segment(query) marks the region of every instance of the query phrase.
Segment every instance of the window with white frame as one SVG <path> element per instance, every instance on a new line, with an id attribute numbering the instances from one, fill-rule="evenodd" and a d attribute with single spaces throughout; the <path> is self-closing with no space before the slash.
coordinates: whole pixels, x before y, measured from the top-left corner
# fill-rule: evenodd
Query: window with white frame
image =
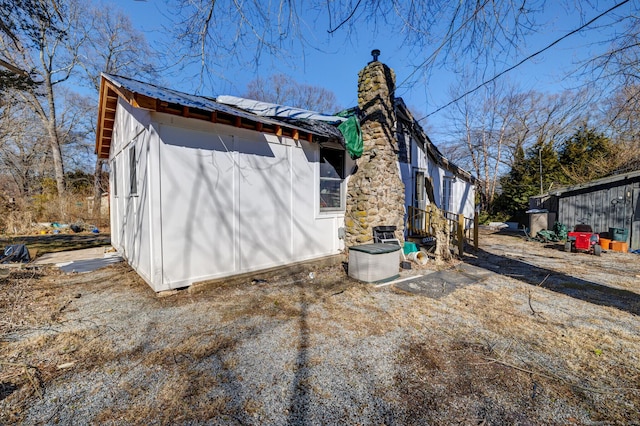
<path id="1" fill-rule="evenodd" d="M 442 197 L 442 210 L 447 211 L 451 211 L 453 181 L 451 176 L 446 176 L 443 178 Z"/>
<path id="2" fill-rule="evenodd" d="M 320 199 L 320 210 L 325 211 L 340 210 L 344 208 L 344 177 L 345 159 L 344 150 L 326 148 L 320 147 L 320 189 L 319 193 Z"/>
<path id="3" fill-rule="evenodd" d="M 116 160 L 114 159 L 111 164 L 111 171 L 112 181 L 113 193 L 114 197 L 118 197 L 118 180 L 117 173 Z"/>
<path id="4" fill-rule="evenodd" d="M 129 166 L 130 188 L 130 195 L 137 195 L 137 165 L 135 147 L 134 145 L 133 147 L 129 148 Z"/>

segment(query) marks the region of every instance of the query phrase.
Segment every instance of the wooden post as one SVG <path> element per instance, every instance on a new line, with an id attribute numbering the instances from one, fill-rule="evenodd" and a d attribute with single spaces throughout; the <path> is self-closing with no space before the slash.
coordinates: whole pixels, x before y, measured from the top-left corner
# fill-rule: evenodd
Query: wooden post
<path id="1" fill-rule="evenodd" d="M 464 234 L 465 222 L 465 218 L 463 214 L 458 214 L 457 234 L 458 244 L 458 253 L 461 259 L 464 253 Z"/>
<path id="2" fill-rule="evenodd" d="M 474 246 L 475 250 L 478 250 L 479 246 L 479 240 L 478 242 L 479 236 L 479 216 L 477 212 L 475 212 L 474 215 L 474 228 L 473 232 L 474 238 L 473 236 L 474 242 Z"/>

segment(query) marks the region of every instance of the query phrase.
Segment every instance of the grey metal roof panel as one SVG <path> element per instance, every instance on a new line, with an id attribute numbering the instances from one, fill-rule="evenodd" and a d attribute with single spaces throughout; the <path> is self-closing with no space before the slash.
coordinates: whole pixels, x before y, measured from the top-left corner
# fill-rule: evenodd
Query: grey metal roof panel
<path id="1" fill-rule="evenodd" d="M 129 78 L 121 76 L 103 73 L 104 77 L 117 87 L 121 87 L 129 91 L 165 102 L 198 109 L 209 112 L 222 112 L 264 124 L 284 126 L 302 131 L 313 133 L 317 135 L 329 138 L 335 138 L 335 133 L 326 131 L 326 128 L 318 126 L 314 127 L 314 130 L 293 124 L 283 120 L 278 120 L 267 117 L 259 116 L 241 109 L 217 102 L 214 98 L 198 95 L 193 95 L 147 83 L 142 82 Z"/>
<path id="2" fill-rule="evenodd" d="M 582 190 L 590 188 L 626 180 L 636 180 L 640 179 L 640 170 L 618 174 L 595 180 L 586 183 L 559 187 L 552 190 L 547 194 L 559 196 L 565 193 Z"/>
<path id="3" fill-rule="evenodd" d="M 279 120 L 286 123 L 291 126 L 304 129 L 304 130 L 312 133 L 323 134 L 330 140 L 335 140 L 343 144 L 344 144 L 344 137 L 340 131 L 336 126 L 324 121 L 304 119 L 305 120 L 286 118 L 279 118 Z"/>
<path id="4" fill-rule="evenodd" d="M 346 120 L 346 118 L 333 115 L 328 115 L 314 111 L 283 105 L 260 101 L 233 96 L 227 95 L 217 96 L 216 101 L 223 104 L 234 106 L 260 116 L 271 117 L 280 119 L 285 118 L 301 120 L 307 120 L 320 121 L 338 124 Z"/>

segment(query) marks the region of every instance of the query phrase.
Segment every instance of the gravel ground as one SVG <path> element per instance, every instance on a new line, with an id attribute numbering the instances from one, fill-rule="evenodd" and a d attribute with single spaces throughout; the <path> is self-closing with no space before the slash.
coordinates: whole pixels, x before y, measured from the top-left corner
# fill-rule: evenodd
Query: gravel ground
<path id="1" fill-rule="evenodd" d="M 458 424 L 462 425 L 543 424 L 640 424 L 640 263 L 636 254 L 605 253 L 602 257 L 565 253 L 553 247 L 507 235 L 484 234 L 479 253 L 465 257 L 466 262 L 494 271 L 476 282 L 437 299 L 409 293 L 393 286 L 378 288 L 349 279 L 338 266 L 300 273 L 273 275 L 265 280 L 205 285 L 167 297 L 158 297 L 123 263 L 86 274 L 65 274 L 53 269 L 13 270 L 0 276 L 0 423 L 43 424 L 300 424 Z"/>

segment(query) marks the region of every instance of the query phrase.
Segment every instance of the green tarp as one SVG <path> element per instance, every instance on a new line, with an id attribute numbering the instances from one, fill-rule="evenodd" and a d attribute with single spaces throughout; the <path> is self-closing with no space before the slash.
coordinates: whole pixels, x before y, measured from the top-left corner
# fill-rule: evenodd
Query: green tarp
<path id="1" fill-rule="evenodd" d="M 558 222 L 555 222 L 553 230 L 542 230 L 536 233 L 536 239 L 543 242 L 547 242 L 551 241 L 553 242 L 562 241 L 567 239 L 567 226 Z"/>
<path id="2" fill-rule="evenodd" d="M 363 140 L 359 121 L 356 116 L 352 116 L 338 126 L 338 128 L 344 137 L 347 151 L 352 159 L 356 159 L 362 156 L 363 150 Z"/>

